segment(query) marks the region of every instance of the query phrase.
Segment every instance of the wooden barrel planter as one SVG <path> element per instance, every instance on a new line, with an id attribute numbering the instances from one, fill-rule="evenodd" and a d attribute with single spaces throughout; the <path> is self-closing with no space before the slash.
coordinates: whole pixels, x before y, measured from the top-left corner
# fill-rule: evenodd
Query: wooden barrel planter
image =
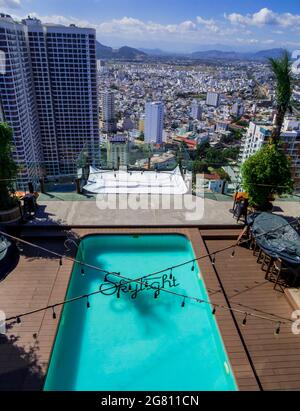
<path id="1" fill-rule="evenodd" d="M 9 210 L 1 211 L 0 212 L 0 224 L 5 224 L 17 222 L 20 220 L 21 216 L 21 212 L 19 206 L 17 206 Z"/>

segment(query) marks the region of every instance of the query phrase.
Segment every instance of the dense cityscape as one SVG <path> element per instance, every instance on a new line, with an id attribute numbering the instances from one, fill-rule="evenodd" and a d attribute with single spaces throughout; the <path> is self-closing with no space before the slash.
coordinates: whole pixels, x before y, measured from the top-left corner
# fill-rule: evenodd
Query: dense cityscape
<path id="1" fill-rule="evenodd" d="M 23 188 L 31 180 L 37 185 L 42 177 L 49 180 L 71 174 L 75 175 L 83 157 L 92 165 L 104 168 L 116 168 L 120 166 L 141 168 L 172 169 L 182 160 L 186 168 L 195 173 L 205 173 L 208 179 L 224 178 L 238 182 L 240 177 L 239 166 L 266 142 L 275 117 L 274 104 L 275 94 L 273 78 L 267 61 L 192 61 L 181 58 L 144 58 L 139 61 L 116 61 L 96 58 L 95 32 L 91 29 L 83 29 L 75 26 L 65 27 L 46 24 L 32 17 L 18 24 L 10 16 L 1 15 L 1 46 L 4 51 L 15 52 L 13 59 L 7 66 L 6 76 L 10 78 L 9 83 L 3 76 L 1 82 L 1 115 L 14 128 L 16 145 L 15 157 L 22 167 L 17 182 L 18 188 Z M 298 159 L 300 124 L 297 110 L 285 119 L 282 136 L 287 152 L 292 157 L 292 171 L 295 182 L 294 190 L 299 190 L 300 166 Z M 11 93 L 11 86 L 16 87 L 22 98 L 15 99 Z M 293 98 L 299 103 L 299 92 L 295 86 Z M 25 65 L 16 69 L 19 59 L 24 59 Z M 15 38 L 24 39 L 17 47 Z M 89 59 L 88 72 L 86 58 L 87 54 Z M 41 34 L 47 29 L 47 37 Z M 50 100 L 47 95 L 49 89 L 51 95 Z M 29 43 L 24 42 L 27 35 Z M 62 51 L 65 59 L 60 58 Z"/>
<path id="2" fill-rule="evenodd" d="M 98 61 L 100 109 L 106 113 L 101 115 L 102 123 L 101 131 L 105 133 L 109 128 L 105 127 L 105 121 L 116 120 L 112 131 L 125 132 L 132 145 L 141 143 L 164 146 L 173 149 L 174 162 L 176 159 L 176 148 L 184 147 L 190 159 L 194 161 L 194 170 L 207 173 L 209 167 L 231 164 L 236 165 L 244 161 L 258 150 L 266 140 L 274 118 L 274 83 L 267 62 L 206 63 L 192 63 L 186 67 L 180 66 L 180 60 L 172 64 L 168 62 L 154 63 L 109 63 Z M 287 144 L 288 153 L 293 157 L 294 176 L 296 180 L 295 190 L 299 188 L 300 166 L 298 156 L 299 150 L 300 116 L 292 115 L 285 119 L 282 138 Z M 152 101 L 160 102 L 160 109 L 163 113 L 160 124 L 161 134 L 156 134 L 147 129 L 148 123 L 159 121 L 154 118 L 155 114 L 147 109 L 147 104 Z M 197 148 L 207 145 L 204 159 L 198 156 Z M 105 111 L 108 103 L 105 99 L 109 93 L 111 108 L 109 114 Z M 169 164 L 170 159 L 165 160 L 161 153 L 161 163 Z M 294 100 L 300 99 L 295 91 Z M 260 126 L 264 127 L 265 132 L 261 130 Z"/>

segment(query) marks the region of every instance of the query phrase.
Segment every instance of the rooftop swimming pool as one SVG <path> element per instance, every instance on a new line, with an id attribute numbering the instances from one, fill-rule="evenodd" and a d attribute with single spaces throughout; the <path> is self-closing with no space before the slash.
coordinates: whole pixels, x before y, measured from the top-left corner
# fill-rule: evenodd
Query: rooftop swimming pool
<path id="1" fill-rule="evenodd" d="M 102 293 L 89 297 L 90 309 L 85 298 L 64 306 L 49 366 L 44 389 L 48 391 L 55 390 L 86 390 L 91 391 L 106 390 L 110 391 L 125 390 L 238 390 L 235 381 L 214 316 L 209 305 L 186 299 L 173 294 L 157 290 L 160 286 L 176 293 L 209 300 L 197 263 L 193 272 L 192 264 L 148 278 L 149 288 L 134 283 L 120 286 L 120 278 L 113 275 L 106 276 L 97 270 L 85 267 L 83 275 L 79 264 L 75 263 L 67 292 L 67 299 L 97 291 L 101 288 Z M 181 235 L 95 235 L 86 237 L 81 241 L 76 258 L 111 272 L 117 272 L 130 279 L 138 278 L 160 270 L 195 258 L 191 243 L 187 238 Z"/>

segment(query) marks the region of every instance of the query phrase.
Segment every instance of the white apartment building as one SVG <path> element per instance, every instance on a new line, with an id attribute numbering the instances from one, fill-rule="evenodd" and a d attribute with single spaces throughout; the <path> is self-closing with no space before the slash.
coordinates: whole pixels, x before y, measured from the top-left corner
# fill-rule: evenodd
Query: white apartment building
<path id="1" fill-rule="evenodd" d="M 202 107 L 199 102 L 195 99 L 192 101 L 191 108 L 191 117 L 195 120 L 201 120 L 202 116 Z"/>
<path id="2" fill-rule="evenodd" d="M 220 97 L 219 93 L 212 92 L 208 92 L 207 94 L 206 101 L 206 105 L 210 106 L 217 107 L 219 106 L 220 98 Z"/>
<path id="3" fill-rule="evenodd" d="M 230 111 L 231 115 L 232 115 L 236 117 L 241 117 L 244 113 L 244 107 L 242 103 L 237 102 L 233 104 Z"/>
<path id="4" fill-rule="evenodd" d="M 115 112 L 115 95 L 114 91 L 110 90 L 106 90 L 106 91 L 101 92 L 101 131 L 108 134 L 117 132 L 117 130 Z"/>
<path id="5" fill-rule="evenodd" d="M 162 144 L 163 140 L 163 136 L 164 114 L 164 106 L 162 102 L 147 102 L 145 109 L 145 142 L 149 143 Z"/>
<path id="6" fill-rule="evenodd" d="M 292 165 L 292 176 L 294 180 L 294 187 L 297 192 L 300 188 L 300 122 L 293 119 L 286 119 L 284 123 L 283 130 L 281 136 L 282 147 L 286 154 L 290 157 Z M 240 162 L 243 163 L 252 155 L 256 153 L 262 146 L 268 142 L 273 127 L 264 123 L 258 123 L 250 122 L 246 136 L 242 139 L 242 146 L 240 154 Z"/>
<path id="7" fill-rule="evenodd" d="M 109 167 L 112 168 L 117 169 L 121 166 L 122 167 L 127 167 L 128 163 L 128 140 L 127 136 L 123 135 L 114 135 L 116 136 L 109 137 L 107 143 L 107 162 Z"/>
<path id="8" fill-rule="evenodd" d="M 76 162 L 83 148 L 89 152 L 90 158 L 94 159 L 99 140 L 95 29 L 79 28 L 73 25 L 66 27 L 61 25 L 43 24 L 37 19 L 28 18 L 17 24 L 11 17 L 2 15 L 0 19 L 0 50 L 5 51 L 7 68 L 5 74 L 0 74 L 0 98 L 5 118 L 14 131 L 15 156 L 17 161 L 23 168 L 23 183 L 27 178 L 36 179 L 44 174 L 55 176 L 72 173 L 76 170 Z"/>
<path id="9" fill-rule="evenodd" d="M 216 132 L 223 133 L 227 131 L 229 127 L 229 124 L 231 123 L 224 121 L 219 121 L 218 123 L 217 121 L 216 128 Z"/>

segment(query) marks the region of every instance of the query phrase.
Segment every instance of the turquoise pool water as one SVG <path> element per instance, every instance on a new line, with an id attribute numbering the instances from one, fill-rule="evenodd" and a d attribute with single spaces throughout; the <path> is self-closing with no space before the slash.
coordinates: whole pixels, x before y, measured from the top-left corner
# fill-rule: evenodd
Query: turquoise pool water
<path id="1" fill-rule="evenodd" d="M 237 390 L 236 385 L 216 322 L 209 305 L 186 300 L 182 308 L 182 298 L 161 291 L 157 298 L 154 298 L 155 288 L 134 293 L 135 285 L 131 291 L 124 289 L 117 298 L 117 287 L 104 292 L 111 295 L 98 294 L 89 298 L 90 308 L 87 308 L 86 298 L 64 306 L 44 388 L 46 390 Z M 129 278 L 139 278 L 152 272 L 195 258 L 190 241 L 186 237 L 178 235 L 142 235 L 138 236 L 126 235 L 98 235 L 84 238 L 81 242 L 77 258 L 106 270 L 118 272 Z M 209 299 L 197 267 L 192 271 L 190 265 L 173 270 L 172 279 L 167 275 L 163 278 L 148 280 L 156 289 L 159 284 L 175 292 L 200 298 Z M 67 299 L 99 290 L 99 286 L 105 281 L 104 275 L 96 270 L 85 268 L 85 274 L 81 274 L 80 266 L 74 265 L 67 295 Z M 109 275 L 102 289 L 111 287 L 120 280 Z"/>

